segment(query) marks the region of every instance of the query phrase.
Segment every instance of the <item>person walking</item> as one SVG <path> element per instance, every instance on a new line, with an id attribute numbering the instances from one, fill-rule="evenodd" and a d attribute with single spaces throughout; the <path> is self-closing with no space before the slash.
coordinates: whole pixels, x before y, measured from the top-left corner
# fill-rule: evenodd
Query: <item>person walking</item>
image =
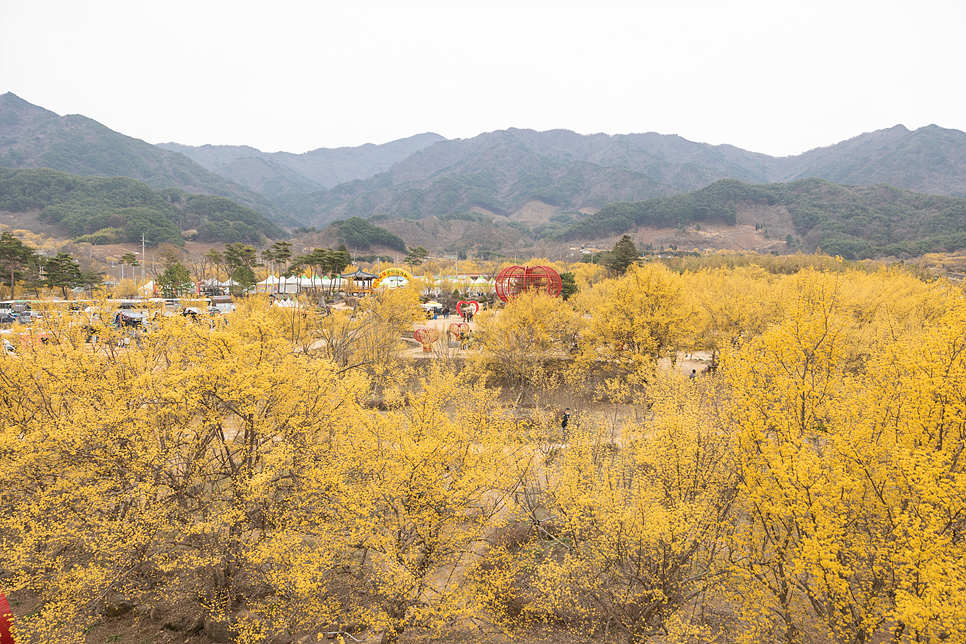
<path id="1" fill-rule="evenodd" d="M 571 414 L 570 408 L 565 408 L 561 421 L 561 425 L 564 441 L 567 441 L 568 437 L 568 427 L 569 421 Z"/>

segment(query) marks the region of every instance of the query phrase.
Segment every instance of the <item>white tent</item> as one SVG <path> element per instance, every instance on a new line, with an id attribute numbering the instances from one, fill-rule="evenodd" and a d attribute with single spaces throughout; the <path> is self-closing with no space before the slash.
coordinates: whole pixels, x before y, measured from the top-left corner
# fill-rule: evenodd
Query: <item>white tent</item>
<path id="1" fill-rule="evenodd" d="M 256 283 L 256 293 L 271 293 L 276 292 L 276 288 L 279 280 L 274 274 L 271 274 L 263 281 Z"/>
<path id="2" fill-rule="evenodd" d="M 290 277 L 281 276 L 277 277 L 273 274 L 256 284 L 256 292 L 263 293 L 270 293 L 293 294 L 299 293 L 302 288 L 308 288 L 311 281 L 310 279 L 296 276 Z"/>
<path id="3" fill-rule="evenodd" d="M 279 277 L 272 275 L 256 285 L 257 291 L 266 293 L 295 294 L 312 289 L 336 289 L 342 286 L 344 280 L 337 278 L 332 279 L 315 276 L 309 277 L 299 276 L 287 277 L 283 276 Z"/>
<path id="4" fill-rule="evenodd" d="M 298 293 L 300 289 L 299 277 L 289 277 L 281 276 L 275 280 L 275 284 L 271 287 L 275 290 L 273 292 L 291 294 Z"/>
<path id="5" fill-rule="evenodd" d="M 401 276 L 391 275 L 383 278 L 380 282 L 380 288 L 389 288 L 391 289 L 404 287 L 408 284 L 408 280 Z"/>

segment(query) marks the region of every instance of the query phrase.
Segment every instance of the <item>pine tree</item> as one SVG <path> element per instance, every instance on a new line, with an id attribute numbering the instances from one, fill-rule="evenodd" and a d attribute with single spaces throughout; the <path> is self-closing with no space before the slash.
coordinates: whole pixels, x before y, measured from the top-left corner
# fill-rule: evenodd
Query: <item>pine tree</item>
<path id="1" fill-rule="evenodd" d="M 615 245 L 612 251 L 609 259 L 608 266 L 619 275 L 625 273 L 629 266 L 637 262 L 640 256 L 640 253 L 629 235 L 624 235 Z"/>
<path id="2" fill-rule="evenodd" d="M 258 253 L 254 247 L 240 243 L 230 243 L 226 245 L 224 256 L 224 262 L 229 269 L 230 279 L 236 283 L 234 290 L 246 291 L 256 284 L 257 280 L 253 268 L 254 267 L 263 265 L 257 262 Z"/>
<path id="3" fill-rule="evenodd" d="M 404 262 L 410 265 L 410 272 L 412 272 L 413 268 L 423 263 L 428 257 L 428 251 L 424 248 L 420 246 L 415 247 L 410 247 Z"/>
<path id="4" fill-rule="evenodd" d="M 565 300 L 577 293 L 579 290 L 576 283 L 574 274 L 570 272 L 560 273 L 562 285 L 561 292 L 561 298 Z"/>
<path id="5" fill-rule="evenodd" d="M 48 259 L 44 264 L 45 274 L 44 285 L 50 288 L 62 288 L 63 298 L 67 299 L 67 289 L 83 285 L 82 273 L 77 261 L 67 253 L 60 252 L 56 257 Z"/>
<path id="6" fill-rule="evenodd" d="M 191 291 L 194 286 L 189 270 L 180 262 L 176 262 L 166 269 L 157 279 L 157 283 L 162 292 L 165 297 L 176 297 L 180 295 Z"/>
<path id="7" fill-rule="evenodd" d="M 9 232 L 3 232 L 0 236 L 0 265 L 4 266 L 4 275 L 9 275 L 10 281 L 10 296 L 13 300 L 16 281 L 22 271 L 29 263 L 35 251 Z"/>

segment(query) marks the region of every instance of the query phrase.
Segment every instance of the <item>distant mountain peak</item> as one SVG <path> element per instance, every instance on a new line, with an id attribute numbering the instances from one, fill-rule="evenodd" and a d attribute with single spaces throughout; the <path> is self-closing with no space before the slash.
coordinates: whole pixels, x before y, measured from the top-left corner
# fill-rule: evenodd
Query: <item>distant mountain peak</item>
<path id="1" fill-rule="evenodd" d="M 445 137 L 432 133 L 424 133 L 383 144 L 368 143 L 358 147 L 320 148 L 303 153 L 277 152 L 269 154 L 249 146 L 212 145 L 190 146 L 174 143 L 157 144 L 161 148 L 179 152 L 211 171 L 241 183 L 245 180 L 244 174 L 239 172 L 237 160 L 253 157 L 274 163 L 300 176 L 320 189 L 328 189 L 338 184 L 367 178 L 389 169 L 393 164 L 440 141 L 446 141 Z M 289 179 L 280 178 L 291 186 L 296 185 Z"/>
<path id="2" fill-rule="evenodd" d="M 776 157 L 724 144 L 695 143 L 679 135 L 653 132 L 621 134 L 581 134 L 565 129 L 542 131 L 512 127 L 452 141 L 430 131 L 387 143 L 335 148 L 321 148 L 298 154 L 286 152 L 265 153 L 251 146 L 160 144 L 152 147 L 80 116 L 60 117 L 9 93 L 0 97 L 0 165 L 15 167 L 49 167 L 80 174 L 111 176 L 122 173 L 150 184 L 172 183 L 187 191 L 229 196 L 287 225 L 320 225 L 332 220 L 383 214 L 412 220 L 430 216 L 443 217 L 491 213 L 496 216 L 555 223 L 594 212 L 614 201 L 635 201 L 691 192 L 727 178 L 750 184 L 784 183 L 814 177 L 845 185 L 873 185 L 884 183 L 919 192 L 956 196 L 966 195 L 966 133 L 930 124 L 913 132 L 900 124 L 797 155 Z M 187 167 L 191 185 L 182 185 Z M 541 217 L 531 216 L 536 207 Z"/>
<path id="3" fill-rule="evenodd" d="M 9 92 L 0 96 L 0 166 L 12 168 L 49 168 L 79 176 L 127 177 L 143 182 L 153 189 L 176 187 L 188 193 L 226 197 L 253 209 L 277 223 L 297 226 L 300 222 L 282 213 L 263 196 L 234 183 L 192 162 L 186 157 L 119 133 L 88 117 L 74 114 L 62 116 L 32 104 Z"/>

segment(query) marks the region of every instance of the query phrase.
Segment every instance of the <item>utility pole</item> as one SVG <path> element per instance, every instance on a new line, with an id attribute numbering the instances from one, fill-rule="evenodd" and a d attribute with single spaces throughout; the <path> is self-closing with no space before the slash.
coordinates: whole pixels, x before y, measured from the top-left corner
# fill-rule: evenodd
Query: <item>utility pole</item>
<path id="1" fill-rule="evenodd" d="M 141 278 L 142 288 L 145 283 L 144 279 L 145 277 L 145 270 L 144 266 L 146 257 L 145 252 L 145 237 L 143 232 L 142 234 L 142 241 L 141 264 Z"/>

